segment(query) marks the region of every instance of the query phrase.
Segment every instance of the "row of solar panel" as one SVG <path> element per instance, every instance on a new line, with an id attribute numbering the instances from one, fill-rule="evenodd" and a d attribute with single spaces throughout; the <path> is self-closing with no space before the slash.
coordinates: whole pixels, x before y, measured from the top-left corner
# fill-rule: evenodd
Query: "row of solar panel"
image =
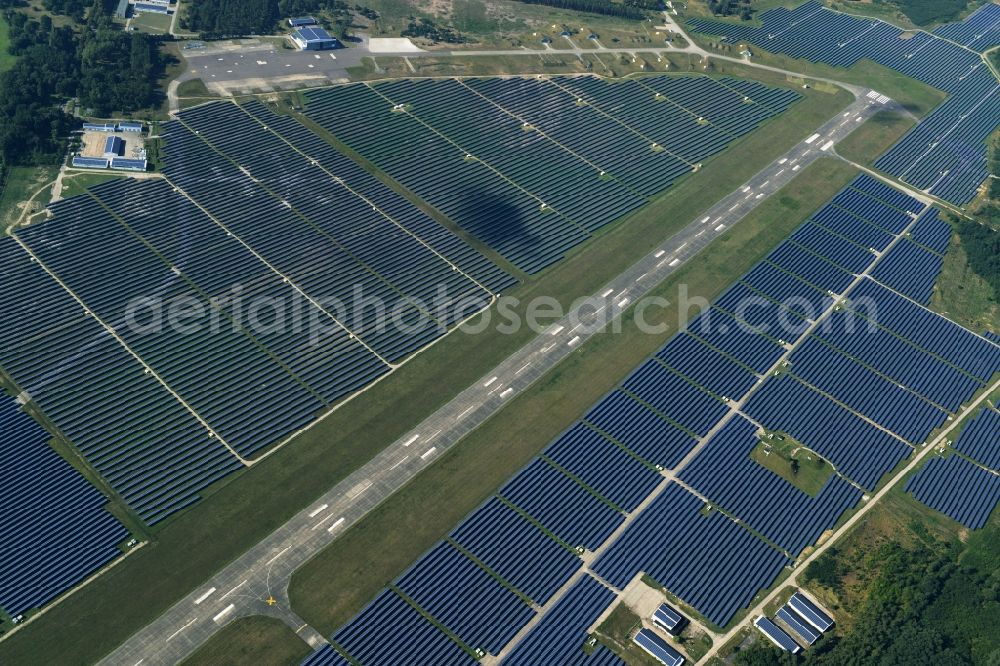
<path id="1" fill-rule="evenodd" d="M 964 203 L 971 199 L 987 174 L 984 141 L 994 128 L 994 119 L 1000 110 L 1000 87 L 990 71 L 972 51 L 928 33 L 918 32 L 905 38 L 901 29 L 877 20 L 856 17 L 825 9 L 817 2 L 811 0 L 793 9 L 777 8 L 761 13 L 761 27 L 744 26 L 704 19 L 693 19 L 689 22 L 695 30 L 708 34 L 722 35 L 731 41 L 747 41 L 773 52 L 847 68 L 865 57 L 950 93 L 951 97 L 931 113 L 876 162 L 876 166 L 938 196 L 957 203 Z M 983 30 L 978 21 L 989 22 L 991 17 L 987 15 L 973 22 L 972 30 Z M 965 28 L 943 28 L 946 35 Z"/>
<path id="2" fill-rule="evenodd" d="M 521 79 L 400 81 L 374 85 L 352 85 L 309 94 L 309 116 L 521 268 L 533 273 L 557 260 L 599 228 L 639 206 L 684 173 L 799 98 L 792 90 L 776 91 L 757 84 L 742 93 L 726 84 L 702 77 L 660 77 L 609 85 L 598 78 L 557 78 L 549 80 Z"/>
<path id="3" fill-rule="evenodd" d="M 41 606 L 63 593 L 121 554 L 117 546 L 128 536 L 128 531 L 104 508 L 108 500 L 49 446 L 50 435 L 44 430 L 13 401 L 4 397 L 0 402 L 0 484 L 7 498 L 0 506 L 0 608 L 12 617 Z"/>
<path id="4" fill-rule="evenodd" d="M 993 3 L 987 3 L 961 21 L 943 24 L 934 30 L 935 35 L 957 42 L 966 47 L 982 52 L 1000 44 L 1000 5 Z"/>
<path id="5" fill-rule="evenodd" d="M 10 239 L 0 246 L 0 267 L 20 289 L 0 296 L 0 309 L 16 342 L 4 347 L 0 363 L 142 518 L 152 524 L 197 500 L 197 492 L 241 465 L 221 442 L 248 456 L 308 423 L 319 410 L 356 391 L 389 370 L 389 364 L 431 342 L 457 321 L 481 308 L 515 280 L 474 249 L 293 120 L 276 116 L 260 105 L 251 105 L 252 116 L 231 104 L 215 104 L 191 114 L 201 125 L 201 137 L 174 120 L 167 156 L 172 181 L 113 181 L 93 188 L 90 195 L 52 204 L 52 220 L 19 231 L 19 237 L 83 304 L 71 297 Z M 397 319 L 427 321 L 415 331 L 391 325 L 392 303 L 402 303 Z M 97 315 L 150 366 L 148 371 L 89 314 Z M 165 316 L 178 310 L 195 318 L 178 333 Z M 386 298 L 385 316 L 367 305 L 373 295 Z M 241 306 L 262 301 L 275 304 L 249 313 Z M 317 216 L 311 219 L 290 209 L 290 200 Z M 217 153 L 205 139 L 224 144 L 228 156 Z M 91 394 L 76 389 L 83 376 L 91 383 Z M 260 174 L 260 184 L 246 175 L 250 167 Z M 227 157 L 251 165 L 242 172 Z M 298 183 L 310 183 L 322 202 Z M 360 295 L 354 290 L 359 283 L 371 289 Z M 296 141 L 304 156 L 283 140 Z M 289 284 L 289 272 L 304 284 Z M 446 287 L 438 309 L 438 287 Z"/>
<path id="6" fill-rule="evenodd" d="M 1000 501 L 1000 475 L 985 469 L 957 454 L 946 458 L 934 457 L 915 475 L 906 482 L 905 490 L 913 495 L 918 501 L 952 518 L 970 529 L 978 529 L 984 526 L 991 513 Z"/>

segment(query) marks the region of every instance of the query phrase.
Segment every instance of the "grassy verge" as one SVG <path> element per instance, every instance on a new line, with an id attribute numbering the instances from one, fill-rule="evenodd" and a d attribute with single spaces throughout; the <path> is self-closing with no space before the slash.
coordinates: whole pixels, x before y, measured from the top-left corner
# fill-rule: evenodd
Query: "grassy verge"
<path id="1" fill-rule="evenodd" d="M 909 116 L 894 112 L 878 112 L 870 118 L 859 128 L 838 144 L 837 149 L 838 154 L 856 163 L 869 166 L 880 156 L 888 150 L 908 131 L 917 124 L 915 119 Z"/>
<path id="2" fill-rule="evenodd" d="M 212 95 L 201 78 L 195 78 L 186 80 L 178 84 L 177 93 L 179 97 L 211 97 Z"/>
<path id="3" fill-rule="evenodd" d="M 357 612 L 361 606 L 538 452 L 549 441 L 571 423 L 677 329 L 679 313 L 666 311 L 659 313 L 669 332 L 659 335 L 642 334 L 629 317 L 623 324 L 622 334 L 597 336 L 468 437 L 403 489 L 395 494 L 295 574 L 289 591 L 295 611 L 323 633 L 330 632 Z M 686 285 L 691 295 L 713 298 L 789 233 L 807 216 L 848 181 L 856 171 L 838 161 L 824 160 L 813 165 L 655 291 L 674 302 L 680 285 Z"/>
<path id="4" fill-rule="evenodd" d="M 970 268 L 965 251 L 958 235 L 954 234 L 942 265 L 942 269 L 935 285 L 930 305 L 931 309 L 976 332 L 981 333 L 986 330 L 1000 331 L 1000 305 L 997 301 L 997 296 L 990 285 Z"/>
<path id="5" fill-rule="evenodd" d="M 261 616 L 253 616 L 232 622 L 214 636 L 183 662 L 183 666 L 238 666 L 249 663 L 266 664 L 270 666 L 288 665 L 293 666 L 301 662 L 311 651 L 310 647 L 285 624 L 278 619 Z"/>
<path id="6" fill-rule="evenodd" d="M 364 394 L 364 398 L 347 404 L 262 463 L 234 475 L 207 490 L 201 503 L 156 527 L 152 543 L 0 645 L 0 661 L 22 664 L 90 663 L 104 655 L 232 559 L 263 538 L 289 518 L 521 346 L 531 335 L 525 330 L 513 336 L 494 333 L 472 336 L 455 334 L 422 353 Z M 646 207 L 600 233 L 600 241 L 584 244 L 558 265 L 525 283 L 514 293 L 524 299 L 544 293 L 568 304 L 576 297 L 592 293 L 690 220 L 803 138 L 849 102 L 849 96 L 807 91 L 806 99 L 707 162 L 699 173 L 690 175 Z M 737 256 L 743 251 L 723 238 L 716 242 Z M 58 644 L 45 639 L 59 634 Z"/>
<path id="7" fill-rule="evenodd" d="M 8 167 L 6 184 L 0 194 L 0 231 L 4 230 L 16 222 L 21 215 L 28 200 L 45 184 L 52 181 L 58 173 L 58 166 L 38 166 L 36 167 Z M 49 201 L 46 196 L 42 202 L 32 204 L 33 209 L 40 209 Z"/>
<path id="8" fill-rule="evenodd" d="M 10 45 L 10 37 L 9 26 L 6 20 L 0 14 L 0 73 L 10 69 L 15 61 L 17 57 L 7 52 Z"/>
<path id="9" fill-rule="evenodd" d="M 122 177 L 120 174 L 102 173 L 83 173 L 64 176 L 61 194 L 62 198 L 67 198 L 85 193 L 87 189 L 94 186 L 111 180 L 115 180 Z"/>

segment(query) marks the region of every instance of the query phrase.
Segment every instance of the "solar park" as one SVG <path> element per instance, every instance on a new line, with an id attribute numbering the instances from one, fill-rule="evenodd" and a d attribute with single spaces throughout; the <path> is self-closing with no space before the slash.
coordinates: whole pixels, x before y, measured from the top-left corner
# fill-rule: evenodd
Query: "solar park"
<path id="1" fill-rule="evenodd" d="M 502 652 L 505 663 L 583 663 L 588 629 L 626 586 L 645 573 L 713 626 L 724 626 L 948 419 L 1000 369 L 1000 345 L 925 309 L 951 233 L 937 211 L 867 175 L 859 176 L 630 375 L 336 633 L 307 663 L 392 663 L 404 654 L 423 663 L 467 663 Z M 217 102 L 186 109 L 165 124 L 165 178 L 109 181 L 51 207 L 51 218 L 0 240 L 0 267 L 16 289 L 0 294 L 0 314 L 10 329 L 0 364 L 23 400 L 31 402 L 141 520 L 152 526 L 199 500 L 200 493 L 388 373 L 518 283 L 514 274 L 422 211 L 304 125 L 257 102 Z M 660 76 L 612 84 L 596 78 L 449 79 L 340 86 L 307 94 L 308 118 L 431 205 L 521 272 L 537 273 L 796 101 L 798 93 L 730 78 Z M 11 615 L 43 605 L 117 557 L 129 532 L 103 508 L 108 500 L 48 447 L 49 434 L 8 401 L 0 450 L 38 467 L 30 513 L 19 509 L 9 526 L 26 516 L 44 533 L 5 531 L 25 544 L 0 566 L 0 608 Z M 991 513 L 990 500 L 973 505 L 991 454 L 972 442 L 968 452 L 928 466 L 906 487 L 920 500 L 976 526 Z M 813 497 L 748 458 L 767 432 L 783 432 L 830 463 L 836 471 Z M 151 297 L 209 312 L 227 324 L 210 332 L 135 331 L 130 305 Z M 319 341 L 300 329 L 258 330 L 243 323 L 239 300 L 257 297 L 297 301 L 305 319 L 325 324 Z M 386 330 L 352 295 L 357 284 L 399 312 L 407 330 Z M 612 651 L 599 646 L 585 663 L 621 664 Z M 46 549 L 56 533 L 61 543 L 87 543 L 84 550 Z M 329 296 L 349 305 L 344 312 L 327 306 Z M 860 333 L 848 330 L 851 319 L 868 323 Z M 434 302 L 442 285 L 450 298 Z"/>
<path id="2" fill-rule="evenodd" d="M 768 118 L 784 110 L 799 97 L 794 91 L 770 88 L 755 82 L 692 76 L 660 76 L 611 83 L 595 77 L 409 80 L 343 86 L 308 92 L 306 112 L 309 117 L 525 272 L 534 273 L 560 259 L 565 253 L 614 220 L 643 205 L 656 194 Z"/>
<path id="3" fill-rule="evenodd" d="M 1000 8 L 988 3 L 963 22 L 942 26 L 933 33 L 920 31 L 910 34 L 895 26 L 876 19 L 857 17 L 827 9 L 813 0 L 792 9 L 776 8 L 761 13 L 759 27 L 702 19 L 688 21 L 696 32 L 724 37 L 729 42 L 747 42 L 771 52 L 839 67 L 848 67 L 865 58 L 949 93 L 949 97 L 875 162 L 877 168 L 909 184 L 958 205 L 970 201 L 987 175 L 985 140 L 995 128 L 1000 112 L 1000 83 L 979 54 L 998 43 Z"/>
<path id="4" fill-rule="evenodd" d="M 201 491 L 246 465 L 395 368 L 517 284 L 517 278 L 297 121 L 250 100 L 241 104 L 218 102 L 187 109 L 163 125 L 164 178 L 112 180 L 50 206 L 50 218 L 0 239 L 0 266 L 8 283 L 19 286 L 0 295 L 0 313 L 9 341 L 0 352 L 0 365 L 22 402 L 29 402 L 108 484 L 118 498 L 146 525 L 156 525 L 199 500 Z M 799 98 L 797 93 L 756 83 L 698 77 L 670 77 L 614 87 L 594 79 L 412 82 L 337 87 L 333 99 L 318 92 L 309 109 L 349 145 L 359 140 L 352 127 L 386 140 L 401 126 L 413 136 L 394 147 L 405 151 L 428 139 L 414 153 L 442 168 L 413 165 L 424 183 L 402 179 L 484 243 L 529 272 L 539 271 L 598 229 L 627 213 Z M 36 556 L 38 571 L 13 560 L 0 564 L 0 607 L 11 615 L 43 605 L 116 557 L 126 532 L 102 507 L 109 499 L 52 461 L 35 483 L 72 490 L 69 507 L 40 497 L 33 523 L 53 534 L 67 529 L 63 542 L 93 541 L 93 549 Z M 240 305 L 251 298 L 294 304 L 301 321 L 322 324 L 318 339 L 306 327 L 250 326 Z M 208 313 L 224 325 L 177 333 L 135 305 L 150 299 Z M 389 327 L 355 295 L 359 287 L 398 316 L 406 328 Z M 23 445 L 51 459 L 46 432 L 36 427 Z M 443 93 L 459 96 L 468 113 L 454 115 L 434 101 Z M 434 191 L 457 184 L 471 197 L 462 207 Z M 339 118 L 330 100 L 355 100 L 354 116 Z M 483 643 L 497 650 L 509 636 L 501 634 Z M 45 545 L 32 530 L 15 536 Z M 406 99 L 400 114 L 386 96 Z M 539 579 L 530 591 L 542 597 L 545 581 Z M 637 107 L 631 116 L 620 112 L 625 101 Z"/>
<path id="5" fill-rule="evenodd" d="M 807 548 L 874 490 L 882 477 L 912 455 L 1000 370 L 1000 344 L 962 328 L 880 283 L 873 275 L 903 242 L 941 250 L 942 227 L 938 212 L 862 173 L 631 374 L 334 635 L 329 646 L 305 663 L 336 663 L 348 657 L 361 663 L 392 663 L 403 655 L 420 662 L 467 663 L 491 653 L 503 663 L 620 664 L 621 660 L 601 646 L 588 658 L 582 648 L 589 630 L 621 591 L 645 574 L 712 626 L 724 627 Z M 1000 500 L 995 473 L 938 473 L 939 457 L 910 481 L 909 490 L 952 516 L 985 518 Z M 835 471 L 813 497 L 749 458 L 749 452 L 768 431 L 783 433 L 831 463 Z M 956 449 L 996 464 L 998 411 L 988 406 L 966 427 Z M 409 639 L 386 640 L 389 627 L 410 626 Z M 935 268 L 911 262 L 910 281 Z M 956 454 L 948 459 L 964 469 L 974 464 Z M 731 309 L 749 298 L 754 314 Z"/>

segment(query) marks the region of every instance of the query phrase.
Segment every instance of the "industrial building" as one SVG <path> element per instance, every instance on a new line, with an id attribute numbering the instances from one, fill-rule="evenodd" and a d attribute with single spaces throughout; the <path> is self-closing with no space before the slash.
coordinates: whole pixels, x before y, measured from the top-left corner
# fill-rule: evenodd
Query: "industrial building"
<path id="1" fill-rule="evenodd" d="M 304 27 L 295 31 L 291 37 L 294 43 L 302 50 L 326 50 L 335 49 L 340 47 L 340 42 L 320 27 Z"/>
<path id="2" fill-rule="evenodd" d="M 681 666 L 684 662 L 684 657 L 651 630 L 647 628 L 642 628 L 633 639 L 636 644 L 658 661 L 666 666 Z"/>
<path id="3" fill-rule="evenodd" d="M 116 132 L 116 123 L 90 123 L 84 122 L 82 128 L 84 132 Z"/>
<path id="4" fill-rule="evenodd" d="M 103 169 L 107 169 L 109 165 L 109 160 L 105 158 L 74 156 L 72 162 L 72 166 L 78 168 Z"/>
<path id="5" fill-rule="evenodd" d="M 317 25 L 317 20 L 309 15 L 305 17 L 291 18 L 288 19 L 288 25 L 293 28 L 299 28 Z"/>
<path id="6" fill-rule="evenodd" d="M 119 136 L 109 136 L 105 141 L 103 155 L 105 157 L 115 157 L 122 156 L 124 152 L 125 143 Z"/>
<path id="7" fill-rule="evenodd" d="M 766 617 L 759 617 L 754 621 L 754 625 L 777 647 L 792 654 L 797 654 L 801 651 L 801 647 L 783 630 Z"/>
<path id="8" fill-rule="evenodd" d="M 652 616 L 652 622 L 668 633 L 675 636 L 680 634 L 687 621 L 681 614 L 669 605 L 664 603 L 659 606 Z"/>
<path id="9" fill-rule="evenodd" d="M 163 4 L 155 4 L 151 2 L 144 2 L 140 3 L 136 2 L 134 6 L 136 12 L 145 12 L 163 14 L 169 14 L 170 10 L 169 5 Z"/>
<path id="10" fill-rule="evenodd" d="M 787 606 L 823 634 L 834 625 L 834 620 L 821 609 L 813 602 L 798 591 L 788 601 Z"/>

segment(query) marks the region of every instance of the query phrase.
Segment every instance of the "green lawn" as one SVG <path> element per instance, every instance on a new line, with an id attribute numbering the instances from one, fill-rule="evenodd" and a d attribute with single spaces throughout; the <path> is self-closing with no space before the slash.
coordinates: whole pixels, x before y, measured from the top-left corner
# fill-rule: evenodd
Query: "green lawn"
<path id="1" fill-rule="evenodd" d="M 131 25 L 134 30 L 155 35 L 168 34 L 172 18 L 170 15 L 166 15 L 146 12 L 132 19 Z"/>
<path id="2" fill-rule="evenodd" d="M 893 112 L 877 112 L 837 146 L 837 152 L 844 157 L 861 165 L 870 165 L 893 145 L 908 131 L 916 124 L 914 119 L 904 114 Z"/>
<path id="3" fill-rule="evenodd" d="M 762 440 L 751 452 L 752 459 L 809 495 L 815 497 L 834 471 L 830 464 L 810 451 L 801 448 L 800 444 L 786 435 L 775 433 L 773 438 Z"/>
<path id="4" fill-rule="evenodd" d="M 182 662 L 182 666 L 241 666 L 251 663 L 273 666 L 296 666 L 312 651 L 308 644 L 298 637 L 292 629 L 278 619 L 261 616 L 252 616 L 233 621 L 204 644 L 193 654 Z"/>
<path id="5" fill-rule="evenodd" d="M 82 194 L 89 188 L 107 181 L 118 179 L 122 177 L 120 174 L 104 173 L 83 173 L 77 174 L 67 175 L 63 177 L 61 194 L 62 198 L 68 198 Z"/>
<path id="6" fill-rule="evenodd" d="M 598 335 L 445 455 L 442 459 L 382 504 L 294 575 L 290 589 L 293 607 L 308 622 L 324 633 L 331 632 L 358 611 L 386 582 L 396 576 L 474 508 L 662 343 L 678 326 L 678 314 L 670 310 L 659 314 L 670 331 L 661 335 L 642 334 L 629 317 L 618 335 Z M 692 296 L 714 297 L 791 232 L 802 220 L 850 180 L 856 172 L 840 161 L 823 160 L 807 168 L 796 179 L 655 290 L 657 294 L 676 302 L 678 288 L 684 284 Z"/>
<path id="7" fill-rule="evenodd" d="M 178 97 L 203 97 L 211 95 L 204 82 L 200 77 L 183 81 L 178 86 L 177 91 Z"/>
<path id="8" fill-rule="evenodd" d="M 416 357 L 358 399 L 346 405 L 263 462 L 208 489 L 202 502 L 155 528 L 154 543 L 75 594 L 0 645 L 0 661 L 22 664 L 86 663 L 100 658 L 233 558 L 279 527 L 283 522 L 525 343 L 532 335 L 525 330 L 517 334 L 452 335 Z M 760 169 L 810 133 L 849 102 L 847 93 L 832 95 L 810 89 L 803 101 L 708 161 L 699 173 L 691 175 L 623 222 L 610 226 L 553 268 L 529 280 L 511 293 L 525 299 L 538 294 L 550 295 L 567 305 L 577 296 L 590 294 Z M 444 522 L 420 530 L 399 563 L 406 565 L 425 547 L 427 534 L 439 535 L 466 512 L 447 507 Z M 504 439 L 513 459 L 527 460 L 554 432 L 545 427 L 528 440 Z M 482 496 L 510 474 L 506 463 L 494 473 L 492 464 L 477 472 L 477 486 L 460 494 Z M 757 226 L 769 248 L 791 229 L 779 216 L 773 226 L 762 221 Z M 574 415 L 599 397 L 590 390 L 552 400 L 557 410 L 560 400 L 573 399 L 570 412 Z M 744 256 L 746 249 L 728 235 L 716 241 L 722 255 Z M 367 598 L 367 589 L 346 591 L 354 600 L 337 609 L 337 617 Z M 620 374 L 641 358 L 634 355 L 609 361 Z M 441 461 L 430 471 L 449 477 L 449 461 Z M 804 214 L 823 199 L 811 198 L 797 214 Z M 733 273 L 725 266 L 712 265 L 728 279 Z M 580 386 L 588 386 L 589 375 L 576 375 Z M 586 359 L 593 353 L 584 348 L 575 358 Z M 372 570 L 379 585 L 390 579 Z M 825 192 L 829 182 L 822 179 L 816 192 Z M 572 363 L 555 374 L 573 373 Z M 44 639 L 59 633 L 59 645 Z"/>

